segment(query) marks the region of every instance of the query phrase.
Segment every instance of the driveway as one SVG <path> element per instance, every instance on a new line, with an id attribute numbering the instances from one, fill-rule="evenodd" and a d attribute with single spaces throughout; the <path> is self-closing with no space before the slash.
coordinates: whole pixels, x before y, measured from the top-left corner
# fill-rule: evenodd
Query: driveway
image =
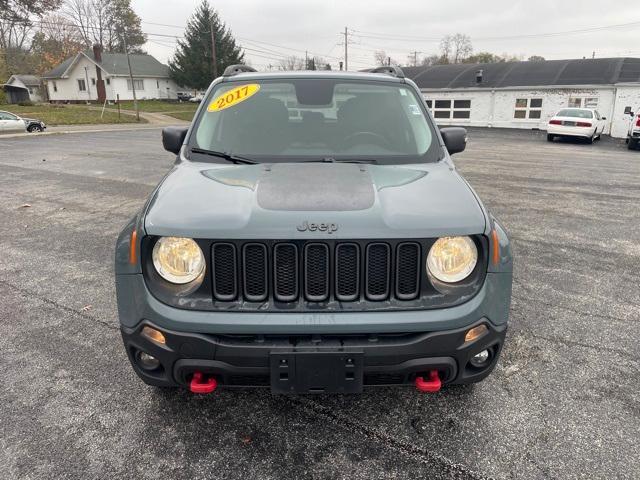
<path id="1" fill-rule="evenodd" d="M 623 142 L 606 139 L 593 145 L 566 142 L 546 143 L 543 132 L 471 130 L 468 151 L 455 157 L 455 163 L 511 234 L 516 261 L 510 329 L 501 361 L 492 376 L 472 389 L 450 388 L 433 395 L 419 394 L 412 388 L 368 390 L 361 396 L 275 397 L 267 391 L 225 391 L 201 398 L 184 391 L 160 391 L 142 384 L 130 368 L 119 335 L 113 276 L 113 252 L 116 236 L 172 164 L 172 156 L 162 150 L 159 129 L 0 139 L 0 379 L 0 462 L 4 478 L 253 478 L 257 479 L 338 478 L 350 479 L 481 478 L 640 478 L 640 353 L 637 330 L 640 317 L 640 153 L 626 150 Z"/>

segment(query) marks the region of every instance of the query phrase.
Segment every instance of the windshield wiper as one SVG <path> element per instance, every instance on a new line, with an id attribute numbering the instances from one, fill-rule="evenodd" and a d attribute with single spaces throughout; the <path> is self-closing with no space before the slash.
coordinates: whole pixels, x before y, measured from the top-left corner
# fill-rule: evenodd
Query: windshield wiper
<path id="1" fill-rule="evenodd" d="M 235 155 L 230 152 L 221 152 L 210 150 L 203 149 L 195 147 L 191 147 L 191 152 L 194 153 L 203 154 L 213 156 L 224 159 L 235 164 L 255 164 L 260 163 L 251 159 L 240 156 Z"/>
<path id="2" fill-rule="evenodd" d="M 371 159 L 338 159 L 331 157 L 327 157 L 317 160 L 311 160 L 307 162 L 314 163 L 346 163 L 367 164 L 374 164 L 378 161 Z"/>

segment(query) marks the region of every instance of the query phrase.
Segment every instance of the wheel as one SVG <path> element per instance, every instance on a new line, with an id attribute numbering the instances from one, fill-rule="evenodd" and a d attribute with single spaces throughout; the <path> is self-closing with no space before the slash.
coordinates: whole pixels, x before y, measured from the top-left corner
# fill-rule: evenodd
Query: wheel
<path id="1" fill-rule="evenodd" d="M 37 125 L 30 125 L 27 130 L 27 131 L 31 133 L 36 132 L 42 132 L 43 130 L 41 126 Z"/>
<path id="2" fill-rule="evenodd" d="M 593 144 L 594 141 L 595 133 L 590 137 L 586 138 L 587 143 L 589 144 Z"/>
<path id="3" fill-rule="evenodd" d="M 547 141 L 549 142 L 553 142 L 555 137 L 553 136 L 555 135 L 547 134 Z"/>
<path id="4" fill-rule="evenodd" d="M 630 150 L 634 150 L 637 148 L 638 144 L 638 140 L 630 139 L 629 140 L 627 144 L 627 148 Z"/>

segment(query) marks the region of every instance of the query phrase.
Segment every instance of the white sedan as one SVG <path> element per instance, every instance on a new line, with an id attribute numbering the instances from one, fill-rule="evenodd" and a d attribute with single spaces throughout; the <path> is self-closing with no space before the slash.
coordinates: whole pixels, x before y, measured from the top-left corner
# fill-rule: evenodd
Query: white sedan
<path id="1" fill-rule="evenodd" d="M 16 132 L 20 131 L 25 132 L 27 126 L 24 120 L 18 116 L 9 112 L 4 111 L 0 111 L 0 133 L 7 132 Z"/>
<path id="2" fill-rule="evenodd" d="M 547 140 L 551 142 L 557 137 L 576 137 L 585 138 L 590 144 L 595 139 L 600 137 L 605 127 L 605 123 L 606 117 L 601 117 L 597 110 L 582 108 L 567 108 L 561 110 L 549 120 L 547 131 Z"/>

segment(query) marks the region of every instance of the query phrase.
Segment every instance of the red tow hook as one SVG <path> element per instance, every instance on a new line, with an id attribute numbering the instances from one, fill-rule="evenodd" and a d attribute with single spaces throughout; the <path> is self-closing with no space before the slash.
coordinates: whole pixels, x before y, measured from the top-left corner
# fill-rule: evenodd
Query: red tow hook
<path id="1" fill-rule="evenodd" d="M 428 393 L 438 392 L 441 388 L 441 381 L 437 370 L 430 370 L 429 373 L 429 380 L 427 381 L 421 376 L 416 377 L 415 382 L 416 389 L 421 392 L 430 392 Z"/>
<path id="2" fill-rule="evenodd" d="M 192 393 L 205 394 L 211 393 L 216 390 L 217 386 L 217 382 L 214 377 L 210 377 L 205 379 L 202 372 L 197 371 L 193 373 L 193 377 L 189 385 L 189 388 Z"/>

